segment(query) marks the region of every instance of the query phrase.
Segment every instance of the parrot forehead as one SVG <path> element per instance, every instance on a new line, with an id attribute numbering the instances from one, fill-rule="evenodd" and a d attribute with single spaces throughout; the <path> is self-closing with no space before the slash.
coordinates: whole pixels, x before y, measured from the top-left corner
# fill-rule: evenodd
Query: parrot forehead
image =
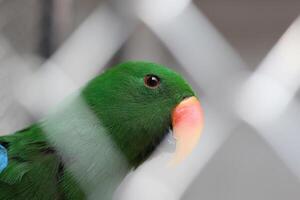
<path id="1" fill-rule="evenodd" d="M 117 66 L 115 69 L 116 72 L 122 72 L 118 75 L 120 75 L 124 78 L 128 78 L 128 76 L 134 77 L 137 78 L 142 78 L 146 76 L 147 75 L 153 75 L 158 76 L 161 80 L 165 81 L 164 83 L 171 87 L 175 89 L 179 89 L 192 91 L 192 89 L 190 85 L 180 74 L 173 70 L 169 68 L 159 64 L 147 62 L 139 61 L 131 61 L 129 62 L 123 63 Z M 126 74 L 125 76 L 123 75 Z"/>
<path id="2" fill-rule="evenodd" d="M 157 64 L 148 62 L 136 61 L 138 62 L 128 62 L 121 64 L 118 66 L 118 70 L 123 71 L 125 71 L 130 74 L 138 76 L 140 75 L 142 76 L 146 74 L 153 74 L 171 76 L 179 76 L 176 72 L 162 65 Z"/>
<path id="3" fill-rule="evenodd" d="M 6 148 L 1 145 L 0 146 L 0 173 L 7 167 L 8 163 L 8 157 Z"/>

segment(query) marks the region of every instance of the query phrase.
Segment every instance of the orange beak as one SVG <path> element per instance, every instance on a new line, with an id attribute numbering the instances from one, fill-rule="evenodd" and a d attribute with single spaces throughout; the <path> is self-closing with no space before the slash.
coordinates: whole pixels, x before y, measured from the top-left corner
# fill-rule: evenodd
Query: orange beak
<path id="1" fill-rule="evenodd" d="M 203 111 L 199 101 L 196 97 L 193 96 L 185 99 L 176 106 L 172 113 L 172 117 L 173 135 L 176 140 L 176 150 L 174 155 L 171 160 L 171 164 L 178 164 L 186 158 L 192 151 L 198 143 L 203 127 Z"/>

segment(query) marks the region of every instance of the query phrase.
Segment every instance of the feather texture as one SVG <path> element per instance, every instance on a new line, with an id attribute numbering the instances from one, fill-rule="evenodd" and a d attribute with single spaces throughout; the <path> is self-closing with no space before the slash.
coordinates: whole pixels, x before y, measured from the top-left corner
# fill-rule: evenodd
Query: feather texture
<path id="1" fill-rule="evenodd" d="M 170 117 L 172 110 L 184 97 L 195 95 L 190 86 L 182 79 L 180 75 L 162 66 L 156 64 L 143 62 L 128 62 L 109 70 L 92 80 L 78 93 L 68 98 L 57 108 L 44 119 L 23 130 L 19 131 L 12 135 L 0 137 L 0 145 L 6 149 L 8 154 L 8 164 L 0 174 L 0 200 L 56 200 L 65 199 L 69 200 L 96 199 L 111 200 L 114 191 L 129 171 L 137 167 L 147 159 L 166 134 L 171 122 Z M 150 73 L 160 78 L 160 85 L 154 89 L 146 86 L 144 80 Z"/>

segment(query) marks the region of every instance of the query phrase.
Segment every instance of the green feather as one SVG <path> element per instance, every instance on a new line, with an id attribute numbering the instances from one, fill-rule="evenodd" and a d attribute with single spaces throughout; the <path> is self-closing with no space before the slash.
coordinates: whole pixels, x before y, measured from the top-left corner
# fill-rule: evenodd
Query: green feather
<path id="1" fill-rule="evenodd" d="M 78 200 L 90 198 L 95 199 L 111 199 L 114 191 L 129 171 L 137 167 L 147 159 L 161 141 L 170 127 L 171 120 L 170 116 L 173 108 L 185 97 L 195 95 L 192 89 L 180 75 L 169 69 L 156 64 L 144 62 L 127 62 L 111 69 L 93 79 L 79 92 L 69 97 L 43 120 L 31 126 L 12 135 L 0 137 L 0 144 L 7 148 L 9 160 L 8 166 L 0 175 L 0 200 L 13 200 L 36 199 L 40 200 L 67 199 Z M 145 86 L 144 79 L 148 75 L 154 75 L 160 78 L 160 85 L 154 89 Z"/>

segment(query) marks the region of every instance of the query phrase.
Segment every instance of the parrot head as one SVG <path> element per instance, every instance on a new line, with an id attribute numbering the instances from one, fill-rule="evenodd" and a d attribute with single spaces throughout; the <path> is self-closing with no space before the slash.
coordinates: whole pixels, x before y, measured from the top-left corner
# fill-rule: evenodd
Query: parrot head
<path id="1" fill-rule="evenodd" d="M 170 130 L 171 129 L 176 140 L 176 150 L 173 158 L 170 162 L 178 163 L 184 159 L 192 150 L 197 144 L 203 125 L 203 113 L 199 101 L 191 87 L 179 74 L 163 66 L 157 64 L 145 62 L 126 62 L 108 70 L 88 83 L 82 93 L 83 98 L 99 119 L 116 145 L 124 155 L 127 160 L 132 167 L 137 167 L 146 160 Z"/>

